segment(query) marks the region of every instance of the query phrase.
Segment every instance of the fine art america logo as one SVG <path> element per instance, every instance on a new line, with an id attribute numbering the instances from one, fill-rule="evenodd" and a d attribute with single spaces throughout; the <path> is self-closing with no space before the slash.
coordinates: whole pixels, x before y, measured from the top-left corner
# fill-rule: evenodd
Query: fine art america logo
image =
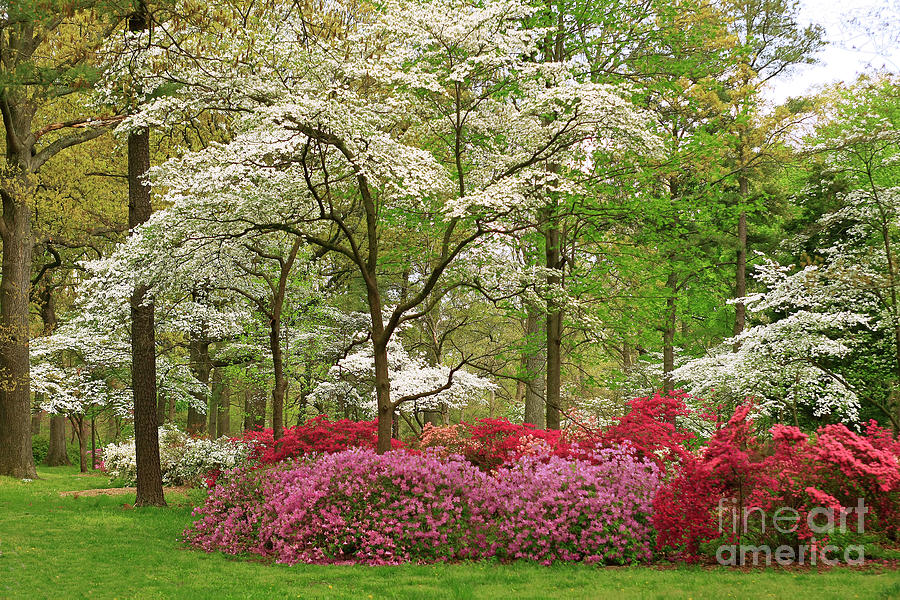
<path id="1" fill-rule="evenodd" d="M 861 565 L 865 562 L 864 545 L 847 545 L 842 549 L 828 542 L 836 533 L 844 534 L 850 531 L 864 533 L 864 516 L 869 510 L 861 497 L 855 507 L 838 510 L 830 507 L 815 507 L 806 515 L 805 524 L 812 537 L 799 545 L 779 545 L 725 544 L 718 547 L 715 558 L 719 564 L 731 566 L 751 564 L 780 565 L 823 565 L 834 566 L 842 563 L 848 565 Z M 777 534 L 792 536 L 797 533 L 803 523 L 803 519 L 799 511 L 791 507 L 780 507 L 770 515 L 758 508 L 738 508 L 738 501 L 722 499 L 719 503 L 719 534 L 731 533 L 732 539 L 741 540 L 751 534 L 773 537 Z"/>

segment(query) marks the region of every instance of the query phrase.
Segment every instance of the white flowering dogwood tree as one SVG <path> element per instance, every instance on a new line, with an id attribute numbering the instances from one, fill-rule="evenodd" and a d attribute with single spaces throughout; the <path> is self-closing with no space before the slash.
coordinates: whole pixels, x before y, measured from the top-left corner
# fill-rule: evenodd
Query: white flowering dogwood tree
<path id="1" fill-rule="evenodd" d="M 578 188 L 567 171 L 627 149 L 647 150 L 657 145 L 642 116 L 616 87 L 575 81 L 570 64 L 532 62 L 540 32 L 525 28 L 523 22 L 533 9 L 516 0 L 476 3 L 465 0 L 392 1 L 369 10 L 337 1 L 314 19 L 297 3 L 266 3 L 267 8 L 220 18 L 224 29 L 204 34 L 182 26 L 183 35 L 155 35 L 159 45 L 146 54 L 146 77 L 166 92 L 147 99 L 143 109 L 122 126 L 164 128 L 203 111 L 226 116 L 233 136 L 169 161 L 152 172 L 154 186 L 165 191 L 164 202 L 187 212 L 215 205 L 219 220 L 240 234 L 271 230 L 292 233 L 308 245 L 339 256 L 354 266 L 364 286 L 370 322 L 381 452 L 389 449 L 392 415 L 400 399 L 391 397 L 388 345 L 400 326 L 428 311 L 446 271 L 473 242 L 488 234 L 514 230 L 541 205 L 547 192 L 570 193 Z M 385 281 L 404 267 L 386 241 L 401 232 L 431 265 L 409 288 L 405 301 L 385 310 Z"/>
<path id="2" fill-rule="evenodd" d="M 496 385 L 488 379 L 470 372 L 461 365 L 451 367 L 430 364 L 424 358 L 411 355 L 395 337 L 389 344 L 388 351 L 389 377 L 392 393 L 398 406 L 403 405 L 410 410 L 399 413 L 404 416 L 409 411 L 417 421 L 423 412 L 437 412 L 445 407 L 459 409 L 483 399 L 486 394 L 496 389 Z M 310 395 L 313 400 L 327 400 L 357 405 L 366 416 L 377 415 L 377 399 L 374 383 L 375 366 L 372 345 L 366 345 L 342 359 L 330 370 L 326 379 L 318 384 Z M 421 430 L 424 423 L 418 422 L 415 426 L 410 422 L 413 431 Z"/>
<path id="3" fill-rule="evenodd" d="M 132 400 L 128 377 L 129 349 L 121 338 L 100 335 L 96 332 L 69 325 L 48 336 L 36 338 L 31 344 L 31 387 L 42 400 L 40 408 L 48 413 L 68 417 L 79 443 L 82 473 L 87 469 L 85 449 L 84 422 L 103 412 L 111 412 L 119 416 L 130 416 Z"/>
<path id="4" fill-rule="evenodd" d="M 746 398 L 753 399 L 757 411 L 768 416 L 797 420 L 799 410 L 817 417 L 829 416 L 851 423 L 858 419 L 860 404 L 857 390 L 840 371 L 840 362 L 855 349 L 854 332 L 869 327 L 869 317 L 859 306 L 853 307 L 852 297 L 859 297 L 837 269 L 811 266 L 798 270 L 782 266 L 771 260 L 764 260 L 757 268 L 756 279 L 766 286 L 766 291 L 743 298 L 753 324 L 735 338 L 730 338 L 704 356 L 690 361 L 674 371 L 674 376 L 687 384 L 687 391 L 695 396 L 709 399 L 717 397 L 739 402 Z"/>

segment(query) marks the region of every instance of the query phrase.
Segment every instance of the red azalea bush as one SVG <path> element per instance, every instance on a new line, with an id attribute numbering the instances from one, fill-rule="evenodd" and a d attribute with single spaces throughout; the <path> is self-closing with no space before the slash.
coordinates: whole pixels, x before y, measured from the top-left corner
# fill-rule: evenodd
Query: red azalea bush
<path id="1" fill-rule="evenodd" d="M 541 430 L 530 424 L 515 424 L 504 418 L 483 418 L 471 423 L 464 422 L 454 425 L 439 427 L 426 424 L 417 443 L 418 448 L 443 456 L 461 455 L 473 464 L 485 470 L 495 469 L 501 465 L 513 462 L 524 456 L 544 455 L 568 456 L 570 447 L 562 432 L 555 430 Z"/>
<path id="2" fill-rule="evenodd" d="M 587 458 L 598 449 L 620 446 L 626 442 L 641 456 L 662 464 L 683 458 L 688 453 L 684 445 L 695 438 L 693 434 L 676 424 L 676 418 L 691 414 L 685 404 L 686 395 L 681 392 L 631 400 L 629 412 L 606 430 L 579 427 L 567 432 L 539 429 L 531 424 L 515 424 L 504 418 L 483 418 L 473 422 L 441 427 L 426 424 L 414 447 L 422 450 L 429 449 L 444 456 L 458 454 L 483 469 L 490 470 L 527 456 L 556 456 L 564 458 Z M 253 458 L 263 464 L 271 464 L 306 455 L 335 453 L 351 448 L 375 449 L 377 442 L 377 421 L 330 420 L 322 415 L 294 427 L 285 428 L 283 437 L 276 443 L 271 428 L 245 431 L 240 440 L 254 443 Z M 392 439 L 393 449 L 406 448 L 405 443 Z"/>
<path id="3" fill-rule="evenodd" d="M 628 403 L 629 411 L 608 428 L 599 430 L 587 438 L 594 438 L 599 446 L 614 447 L 626 442 L 636 448 L 640 455 L 664 465 L 682 461 L 692 456 L 686 446 L 696 438 L 695 434 L 679 424 L 681 418 L 695 415 L 684 402 L 691 396 L 676 390 L 664 395 L 657 393 L 652 396 L 633 399 Z M 700 413 L 699 418 L 708 420 L 714 417 Z"/>
<path id="4" fill-rule="evenodd" d="M 272 428 L 245 431 L 240 440 L 254 442 L 253 458 L 264 464 L 273 464 L 284 460 L 310 454 L 333 453 L 353 448 L 362 448 L 375 449 L 377 444 L 377 421 L 353 421 L 345 419 L 330 421 L 324 416 L 318 416 L 302 424 L 292 427 L 285 428 L 283 437 L 275 443 Z M 398 440 L 392 440 L 393 449 L 404 447 L 403 443 Z"/>
<path id="5" fill-rule="evenodd" d="M 418 447 L 431 449 L 444 455 L 459 454 L 481 468 L 489 470 L 527 456 L 551 456 L 587 459 L 596 451 L 605 448 L 615 448 L 627 444 L 642 457 L 657 462 L 661 467 L 681 461 L 690 454 L 686 445 L 695 439 L 695 435 L 680 425 L 678 419 L 693 414 L 684 403 L 689 396 L 678 391 L 669 394 L 635 399 L 629 402 L 629 411 L 614 424 L 606 429 L 581 426 L 565 431 L 537 429 L 533 424 L 515 424 L 503 418 L 479 419 L 474 423 L 464 423 L 438 428 L 427 423 L 418 442 Z"/>
<path id="6" fill-rule="evenodd" d="M 655 463 L 637 458 L 627 447 L 603 450 L 588 461 L 551 456 L 540 459 L 527 456 L 487 472 L 458 456 L 443 458 L 430 453 L 391 452 L 380 456 L 368 449 L 353 449 L 303 461 L 235 473 L 223 484 L 213 489 L 204 505 L 194 510 L 199 519 L 185 532 L 185 540 L 196 548 L 233 554 L 254 553 L 286 562 L 393 564 L 410 561 L 425 562 L 489 558 L 534 560 L 547 564 L 560 560 L 623 564 L 650 559 L 652 550 L 651 502 L 659 482 L 659 470 Z"/>
<path id="7" fill-rule="evenodd" d="M 897 442 L 882 429 L 870 423 L 864 435 L 856 434 L 843 425 L 827 425 L 819 428 L 814 436 L 808 436 L 795 427 L 779 425 L 770 428 L 771 442 L 765 442 L 754 432 L 750 404 L 737 408 L 729 422 L 719 429 L 699 457 L 686 457 L 680 472 L 660 489 L 654 501 L 654 521 L 657 531 L 657 548 L 676 551 L 689 560 L 697 559 L 705 542 L 742 543 L 797 546 L 818 536 L 820 541 L 829 534 L 820 530 L 822 520 L 810 519 L 810 512 L 818 508 L 833 509 L 834 522 L 840 524 L 841 512 L 851 516 L 844 521 L 851 533 L 858 528 L 857 514 L 848 512 L 862 500 L 868 510 L 863 525 L 866 533 L 896 538 L 900 508 L 900 466 Z M 796 511 L 797 519 L 792 531 L 784 533 L 773 528 L 773 516 L 778 509 Z M 744 525 L 744 513 L 751 516 Z"/>

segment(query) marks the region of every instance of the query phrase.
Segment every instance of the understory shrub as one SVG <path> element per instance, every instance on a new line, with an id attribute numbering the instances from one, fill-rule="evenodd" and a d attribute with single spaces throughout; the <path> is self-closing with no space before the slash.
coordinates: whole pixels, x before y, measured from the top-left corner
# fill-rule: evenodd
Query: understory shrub
<path id="1" fill-rule="evenodd" d="M 246 465 L 252 449 L 251 443 L 223 438 L 215 440 L 190 437 L 176 428 L 169 426 L 162 426 L 159 430 L 160 456 L 163 483 L 170 486 L 183 485 L 200 485 L 204 483 L 214 482 L 220 472 Z M 135 444 L 133 438 L 120 444 L 110 444 L 103 448 L 100 468 L 109 475 L 111 481 L 118 481 L 129 487 L 136 484 L 136 467 Z"/>
<path id="2" fill-rule="evenodd" d="M 50 442 L 48 438 L 37 435 L 32 437 L 32 450 L 34 462 L 39 465 L 44 462 L 49 452 Z"/>
<path id="3" fill-rule="evenodd" d="M 185 540 L 196 548 L 233 554 L 256 553 L 285 563 L 350 561 L 371 564 L 394 564 L 407 561 L 428 562 L 496 557 L 502 560 L 525 559 L 546 563 L 567 560 L 621 564 L 650 559 L 652 546 L 651 503 L 659 482 L 659 469 L 654 462 L 638 458 L 626 447 L 599 451 L 590 461 L 552 456 L 525 456 L 487 472 L 458 456 L 442 457 L 427 451 L 421 454 L 395 452 L 379 455 L 368 449 L 353 449 L 262 469 L 241 469 L 212 490 L 206 503 L 194 511 L 199 518 L 185 533 Z"/>

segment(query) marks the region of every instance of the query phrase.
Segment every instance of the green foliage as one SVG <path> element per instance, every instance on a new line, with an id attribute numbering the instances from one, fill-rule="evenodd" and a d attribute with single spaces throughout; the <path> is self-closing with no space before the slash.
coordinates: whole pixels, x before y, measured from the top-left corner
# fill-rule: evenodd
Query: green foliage
<path id="1" fill-rule="evenodd" d="M 32 436 L 32 448 L 35 464 L 43 464 L 49 453 L 50 443 L 49 438 L 42 435 Z M 79 465 L 79 451 L 77 443 L 71 444 L 67 444 L 66 450 L 69 461 L 74 465 Z"/>
<path id="2" fill-rule="evenodd" d="M 50 442 L 48 438 L 39 436 L 32 436 L 32 450 L 35 463 L 40 464 L 44 462 L 49 452 Z"/>

